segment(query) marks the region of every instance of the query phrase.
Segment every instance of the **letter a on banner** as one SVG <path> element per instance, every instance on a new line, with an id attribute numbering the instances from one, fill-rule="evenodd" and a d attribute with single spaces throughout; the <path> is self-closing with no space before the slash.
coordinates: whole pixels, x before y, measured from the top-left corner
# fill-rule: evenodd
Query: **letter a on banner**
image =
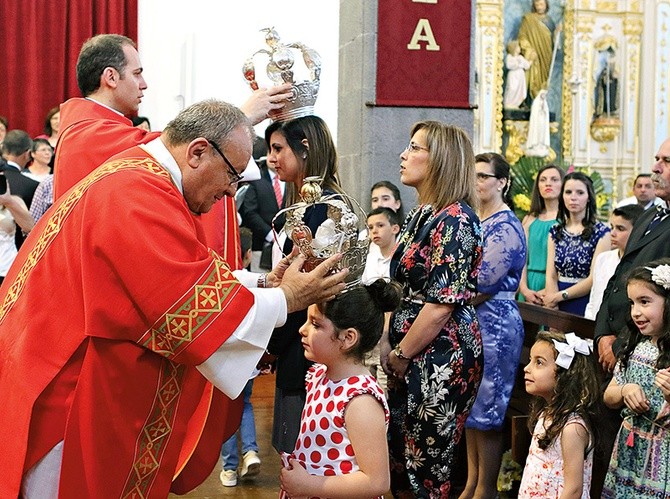
<path id="1" fill-rule="evenodd" d="M 410 42 L 407 46 L 407 49 L 412 50 L 420 50 L 421 48 L 418 42 L 427 42 L 426 50 L 433 51 L 439 51 L 440 47 L 437 43 L 433 34 L 433 32 L 428 19 L 419 19 Z"/>

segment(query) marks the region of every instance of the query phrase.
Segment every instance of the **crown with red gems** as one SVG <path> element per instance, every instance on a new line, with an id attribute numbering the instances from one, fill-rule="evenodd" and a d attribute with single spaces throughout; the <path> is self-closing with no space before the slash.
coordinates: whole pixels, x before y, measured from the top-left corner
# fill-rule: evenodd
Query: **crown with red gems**
<path id="1" fill-rule="evenodd" d="M 346 267 L 350 270 L 345 280 L 346 290 L 360 283 L 366 261 L 369 245 L 369 236 L 366 224 L 366 214 L 354 199 L 345 194 L 322 195 L 321 177 L 306 177 L 300 192 L 302 201 L 278 212 L 272 224 L 280 215 L 285 214 L 286 220 L 283 229 L 292 242 L 307 259 L 302 269 L 309 272 L 328 258 L 338 253 L 342 253 L 343 257 L 332 271 L 336 272 Z M 325 204 L 327 211 L 327 219 L 319 226 L 314 235 L 304 219 L 307 208 Z M 275 230 L 275 238 L 279 237 Z"/>
<path id="2" fill-rule="evenodd" d="M 282 43 L 278 34 L 274 28 L 266 28 L 261 31 L 266 33 L 265 40 L 270 49 L 260 49 L 243 63 L 243 73 L 252 90 L 257 90 L 259 85 L 256 79 L 256 71 L 254 62 L 261 54 L 269 59 L 266 68 L 266 73 L 273 85 L 292 83 L 292 95 L 288 100 L 283 108 L 270 112 L 270 118 L 276 121 L 283 121 L 314 114 L 314 105 L 318 95 L 320 82 L 321 62 L 320 55 L 314 50 L 299 42 L 294 42 L 286 44 Z M 297 56 L 301 56 L 304 67 L 293 67 Z"/>

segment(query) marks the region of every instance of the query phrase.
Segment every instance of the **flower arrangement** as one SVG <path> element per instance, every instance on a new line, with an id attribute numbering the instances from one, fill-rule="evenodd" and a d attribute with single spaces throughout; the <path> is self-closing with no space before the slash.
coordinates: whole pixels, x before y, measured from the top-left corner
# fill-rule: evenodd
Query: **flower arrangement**
<path id="1" fill-rule="evenodd" d="M 520 482 L 523 470 L 520 464 L 513 460 L 511 448 L 502 455 L 502 461 L 497 481 L 497 490 L 502 493 L 511 491 L 514 486 L 514 482 Z"/>
<path id="2" fill-rule="evenodd" d="M 535 157 L 528 157 L 524 156 L 511 166 L 513 180 L 510 192 L 511 194 L 517 216 L 521 219 L 530 212 L 531 198 L 533 187 L 537 173 L 546 163 L 543 158 Z M 606 190 L 602 177 L 599 172 L 591 170 L 590 167 L 580 167 L 576 168 L 571 165 L 557 164 L 557 166 L 563 169 L 568 173 L 574 171 L 580 171 L 589 176 L 593 182 L 594 189 L 596 194 L 596 204 L 598 211 L 598 218 L 602 220 L 607 220 L 611 207 L 611 195 Z"/>

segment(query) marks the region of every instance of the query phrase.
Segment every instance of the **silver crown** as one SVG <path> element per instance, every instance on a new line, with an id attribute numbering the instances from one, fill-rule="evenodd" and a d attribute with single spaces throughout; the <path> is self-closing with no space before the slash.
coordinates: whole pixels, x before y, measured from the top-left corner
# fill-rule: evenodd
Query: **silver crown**
<path id="1" fill-rule="evenodd" d="M 369 245 L 369 235 L 367 230 L 365 213 L 354 199 L 344 194 L 335 194 L 323 196 L 319 177 L 306 177 L 300 192 L 302 201 L 278 212 L 272 222 L 276 240 L 278 236 L 274 227 L 274 222 L 280 215 L 285 214 L 286 218 L 283 230 L 306 258 L 303 270 L 309 272 L 329 257 L 341 252 L 344 256 L 332 271 L 335 272 L 346 267 L 350 270 L 345 280 L 347 289 L 360 283 L 366 261 Z M 327 205 L 327 219 L 319 226 L 314 234 L 304 221 L 306 209 L 320 204 Z M 353 210 L 359 211 L 358 216 Z"/>
<path id="2" fill-rule="evenodd" d="M 254 59 L 258 54 L 265 54 L 269 59 L 266 69 L 267 75 L 274 85 L 292 83 L 292 95 L 283 108 L 270 112 L 270 117 L 276 121 L 283 121 L 314 114 L 314 105 L 318 95 L 320 82 L 321 62 L 320 55 L 314 50 L 299 42 L 295 42 L 287 44 L 282 43 L 278 34 L 273 28 L 266 28 L 261 31 L 266 33 L 265 40 L 270 49 L 260 49 L 244 62 L 242 69 L 244 76 L 252 90 L 257 90 L 259 86 L 256 80 L 256 74 Z M 301 53 L 308 75 L 303 79 L 296 78 L 294 63 L 295 59 L 294 54 L 297 50 Z"/>

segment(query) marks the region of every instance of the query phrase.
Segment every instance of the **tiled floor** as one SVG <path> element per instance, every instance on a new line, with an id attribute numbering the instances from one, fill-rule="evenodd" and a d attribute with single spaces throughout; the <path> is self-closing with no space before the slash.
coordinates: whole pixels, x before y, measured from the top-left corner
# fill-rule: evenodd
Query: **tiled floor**
<path id="1" fill-rule="evenodd" d="M 243 499 L 274 499 L 278 498 L 280 461 L 278 456 L 271 445 L 271 435 L 275 379 L 273 374 L 258 377 L 255 381 L 252 396 L 257 433 L 257 442 L 259 446 L 259 454 L 262 462 L 260 474 L 252 478 L 238 480 L 237 487 L 224 487 L 219 480 L 221 465 L 217 465 L 211 475 L 204 483 L 188 494 L 183 496 L 170 495 L 171 499 L 183 498 L 194 499 L 209 499 L 229 497 L 235 497 Z"/>

